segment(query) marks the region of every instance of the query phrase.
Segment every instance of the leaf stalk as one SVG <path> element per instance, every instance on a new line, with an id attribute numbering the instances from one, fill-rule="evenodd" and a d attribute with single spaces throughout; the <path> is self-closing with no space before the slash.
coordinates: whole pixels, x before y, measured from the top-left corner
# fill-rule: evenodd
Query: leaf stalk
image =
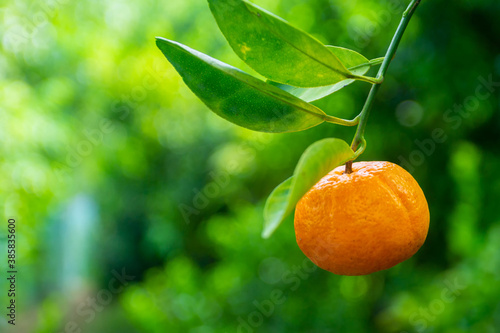
<path id="1" fill-rule="evenodd" d="M 359 116 L 358 116 L 351 120 L 347 120 L 345 119 L 332 116 L 328 115 L 324 115 L 322 119 L 326 122 L 346 126 L 355 126 L 359 124 Z"/>

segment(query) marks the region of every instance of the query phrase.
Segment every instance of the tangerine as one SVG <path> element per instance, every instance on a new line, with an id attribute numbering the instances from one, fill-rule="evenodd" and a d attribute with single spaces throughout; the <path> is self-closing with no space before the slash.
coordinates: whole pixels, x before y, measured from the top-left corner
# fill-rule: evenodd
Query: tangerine
<path id="1" fill-rule="evenodd" d="M 423 244 L 428 232 L 430 217 L 428 206 L 423 192 L 414 178 L 405 170 L 399 166 L 389 162 L 374 161 L 352 163 L 352 173 L 344 174 L 344 166 L 337 167 L 320 180 L 301 198 L 296 207 L 294 226 L 298 245 L 305 255 L 321 268 L 339 275 L 363 275 L 390 268 L 414 255 Z"/>

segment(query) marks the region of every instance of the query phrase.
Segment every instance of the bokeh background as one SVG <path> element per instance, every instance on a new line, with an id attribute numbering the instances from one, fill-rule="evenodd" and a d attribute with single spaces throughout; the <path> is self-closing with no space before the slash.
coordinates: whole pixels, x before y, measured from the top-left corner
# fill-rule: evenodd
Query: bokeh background
<path id="1" fill-rule="evenodd" d="M 353 129 L 326 124 L 295 134 L 261 134 L 234 126 L 209 111 L 185 85 L 154 44 L 155 35 L 173 39 L 255 74 L 235 56 L 222 36 L 204 0 L 177 0 L 43 1 L 12 0 L 2 3 L 0 34 L 0 211 L 2 215 L 0 246 L 6 252 L 7 218 L 17 219 L 18 315 L 16 328 L 9 327 L 2 309 L 0 332 L 187 332 L 191 333 L 244 332 L 500 332 L 500 177 L 500 153 L 498 135 L 500 128 L 500 2 L 493 0 L 423 1 L 412 20 L 371 113 L 366 135 L 369 146 L 360 160 L 387 160 L 403 165 L 418 180 L 426 195 L 432 215 L 428 240 L 415 257 L 389 270 L 362 277 L 341 277 L 313 267 L 296 245 L 291 216 L 268 241 L 261 239 L 263 202 L 272 189 L 291 174 L 303 150 L 318 139 L 335 136 L 351 142 Z M 383 56 L 406 5 L 405 1 L 255 0 L 255 3 L 283 17 L 326 43 L 352 48 L 371 58 Z M 315 103 L 329 114 L 349 118 L 359 113 L 370 86 L 358 83 Z M 7 306 L 6 260 L 1 259 L 1 309 Z"/>

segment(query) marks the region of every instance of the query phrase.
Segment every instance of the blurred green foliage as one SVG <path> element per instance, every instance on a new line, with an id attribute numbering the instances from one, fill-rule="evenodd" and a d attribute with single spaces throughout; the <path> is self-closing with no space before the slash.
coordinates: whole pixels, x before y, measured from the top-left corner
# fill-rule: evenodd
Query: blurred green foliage
<path id="1" fill-rule="evenodd" d="M 1 9 L 0 103 L 0 207 L 5 223 L 1 233 L 0 246 L 5 249 L 6 218 L 13 217 L 18 221 L 18 325 L 15 332 L 70 332 L 72 322 L 83 332 L 498 332 L 500 328 L 500 217 L 498 206 L 500 195 L 498 132 L 500 128 L 498 84 L 486 88 L 483 81 L 500 82 L 500 2 L 493 0 L 423 1 L 411 22 L 370 115 L 366 136 L 368 144 L 362 160 L 386 160 L 401 164 L 414 174 L 427 196 L 431 213 L 429 238 L 416 256 L 392 269 L 363 277 L 340 277 L 313 267 L 295 244 L 292 218 L 287 219 L 270 240 L 261 240 L 263 202 L 272 189 L 291 174 L 304 148 L 323 137 L 338 137 L 350 142 L 354 129 L 324 124 L 305 132 L 286 134 L 263 134 L 236 127 L 213 114 L 192 94 L 153 43 L 156 35 L 181 42 L 257 76 L 230 50 L 203 0 L 74 2 L 59 0 L 44 2 L 22 0 L 6 2 Z M 351 48 L 372 59 L 383 55 L 406 5 L 403 1 L 254 0 L 258 4 L 310 32 L 325 43 Z M 314 103 L 331 115 L 352 119 L 361 109 L 369 85 L 357 83 Z M 110 293 L 109 283 L 123 269 L 134 277 L 120 292 Z M 0 324 L 1 332 L 9 331 L 3 315 Z M 3 277 L 0 286 L 2 296 L 8 285 Z M 101 300 L 93 309 L 88 297 Z M 432 134 L 442 128 L 438 141 Z"/>

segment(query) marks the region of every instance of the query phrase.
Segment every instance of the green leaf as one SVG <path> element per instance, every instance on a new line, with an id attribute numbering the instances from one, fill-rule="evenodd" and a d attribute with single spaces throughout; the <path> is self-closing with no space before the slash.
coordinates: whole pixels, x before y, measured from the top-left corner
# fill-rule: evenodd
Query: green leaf
<path id="1" fill-rule="evenodd" d="M 304 32 L 290 25 L 286 21 L 267 11 L 244 0 L 208 0 L 212 12 L 222 32 L 237 55 L 260 74 L 273 81 L 299 87 L 314 87 L 330 85 L 349 78 L 354 78 L 353 74 L 349 72 L 336 55 L 315 38 Z"/>
<path id="2" fill-rule="evenodd" d="M 341 47 L 335 46 L 325 46 L 332 52 L 333 52 L 346 67 L 349 68 L 350 72 L 356 75 L 363 75 L 371 68 L 370 62 L 368 59 L 359 53 L 353 50 Z"/>
<path id="3" fill-rule="evenodd" d="M 329 172 L 338 166 L 354 158 L 354 153 L 346 142 L 342 140 L 334 138 L 328 138 L 316 142 L 307 148 L 301 157 L 294 171 L 293 176 L 289 178 L 275 188 L 268 198 L 264 210 L 264 229 L 262 235 L 263 238 L 268 238 L 277 228 L 281 223 L 294 209 L 297 203 L 308 190 Z"/>
<path id="4" fill-rule="evenodd" d="M 270 81 L 267 82 L 274 85 L 307 102 L 311 102 L 327 96 L 354 82 L 354 79 L 347 79 L 332 85 L 322 87 L 308 88 L 301 88 Z M 370 68 L 373 64 L 366 58 L 357 52 L 349 49 L 333 46 L 327 46 L 331 52 L 333 52 L 346 67 L 348 67 L 351 72 L 356 75 L 364 75 Z"/>
<path id="5" fill-rule="evenodd" d="M 177 42 L 158 37 L 156 43 L 159 48 L 180 74 L 187 85 L 211 110 L 223 118 L 240 126 L 256 131 L 278 133 L 298 131 L 304 130 L 322 123 L 325 119 L 332 118 L 319 109 L 278 88 L 264 82 L 236 68 L 217 60 Z"/>

